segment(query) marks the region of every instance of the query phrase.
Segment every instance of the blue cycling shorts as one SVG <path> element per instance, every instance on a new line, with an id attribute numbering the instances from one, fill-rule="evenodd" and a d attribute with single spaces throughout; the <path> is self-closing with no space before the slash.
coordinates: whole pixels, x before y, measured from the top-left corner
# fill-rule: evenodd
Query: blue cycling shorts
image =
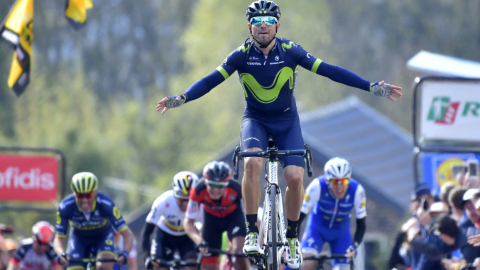
<path id="1" fill-rule="evenodd" d="M 115 256 L 114 235 L 113 228 L 101 235 L 97 236 L 93 236 L 92 239 L 85 239 L 85 237 L 79 237 L 71 232 L 69 236 L 67 252 L 71 259 L 79 259 L 90 258 L 90 253 L 95 250 L 97 256 L 102 253 L 110 253 Z M 87 264 L 78 262 L 69 262 L 67 266 L 67 270 L 73 266 L 83 266 L 83 268 L 86 268 Z"/>
<path id="2" fill-rule="evenodd" d="M 329 243 L 330 249 L 331 254 L 346 254 L 347 250 L 352 244 L 352 237 L 350 231 L 350 222 L 346 222 L 345 225 L 340 228 L 328 228 L 317 224 L 311 221 L 313 219 L 309 218 L 301 241 L 301 245 L 302 253 L 310 253 L 314 255 L 318 255 L 320 253 L 325 242 Z M 332 265 L 341 264 L 347 264 L 349 263 L 348 259 L 332 259 Z"/>
<path id="3" fill-rule="evenodd" d="M 268 144 L 268 136 L 273 134 L 275 146 L 280 150 L 291 150 L 304 149 L 304 143 L 301 131 L 300 122 L 298 114 L 295 112 L 285 116 L 284 114 L 280 117 L 264 117 L 248 115 L 244 115 L 242 120 L 240 142 L 242 150 L 256 147 L 266 151 Z M 280 157 L 284 167 L 291 165 L 295 165 L 303 168 L 305 164 L 304 158 L 299 156 Z"/>

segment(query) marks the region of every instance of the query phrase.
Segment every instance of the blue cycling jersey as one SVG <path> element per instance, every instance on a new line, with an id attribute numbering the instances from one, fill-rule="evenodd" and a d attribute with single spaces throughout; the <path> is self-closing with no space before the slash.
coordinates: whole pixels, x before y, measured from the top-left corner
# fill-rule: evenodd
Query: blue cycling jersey
<path id="1" fill-rule="evenodd" d="M 60 236 L 66 236 L 69 223 L 72 227 L 72 233 L 79 238 L 87 238 L 91 239 L 103 234 L 112 233 L 112 227 L 120 232 L 128 228 L 127 225 L 120 212 L 111 199 L 101 192 L 98 192 L 96 199 L 90 212 L 82 212 L 77 205 L 73 193 L 62 200 L 58 209 L 57 213 L 56 234 Z"/>
<path id="2" fill-rule="evenodd" d="M 358 182 L 351 178 L 345 197 L 341 199 L 336 198 L 331 191 L 324 176 L 321 177 L 314 179 L 308 187 L 306 191 L 304 202 L 302 208 L 302 212 L 308 214 L 312 210 L 309 218 L 312 219 L 312 224 L 326 228 L 342 228 L 347 227 L 349 230 L 352 209 L 355 208 L 356 218 L 359 219 L 366 217 L 366 198 L 364 189 Z"/>
<path id="3" fill-rule="evenodd" d="M 297 111 L 294 94 L 295 83 L 299 66 L 318 74 L 347 85 L 369 91 L 370 82 L 341 67 L 328 64 L 313 56 L 297 44 L 284 38 L 276 38 L 276 43 L 266 57 L 254 44 L 254 40 L 247 42 L 231 53 L 216 70 L 190 87 L 185 93 L 188 102 L 196 99 L 207 93 L 230 76 L 236 71 L 238 72 L 239 80 L 243 88 L 246 102 L 245 114 L 252 115 L 276 116 Z"/>

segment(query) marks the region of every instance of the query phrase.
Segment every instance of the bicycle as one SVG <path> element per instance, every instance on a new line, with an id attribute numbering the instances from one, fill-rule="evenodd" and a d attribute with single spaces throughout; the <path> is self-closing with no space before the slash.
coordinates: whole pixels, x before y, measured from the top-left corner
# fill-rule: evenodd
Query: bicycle
<path id="1" fill-rule="evenodd" d="M 248 255 L 253 258 L 259 270 L 277 270 L 279 264 L 286 264 L 282 255 L 289 245 L 286 239 L 284 219 L 283 205 L 280 187 L 278 185 L 278 177 L 277 173 L 278 169 L 279 157 L 294 156 L 302 156 L 306 158 L 307 172 L 309 177 L 313 177 L 312 160 L 312 155 L 310 147 L 305 144 L 305 149 L 291 150 L 280 150 L 274 145 L 272 136 L 269 136 L 269 143 L 266 151 L 241 152 L 241 147 L 236 147 L 233 157 L 233 161 L 234 169 L 233 178 L 238 180 L 238 163 L 245 157 L 258 157 L 269 158 L 265 165 L 265 171 L 267 172 L 265 178 L 266 181 L 264 203 L 263 204 L 263 213 L 260 231 L 263 235 L 263 244 L 258 255 Z"/>
<path id="2" fill-rule="evenodd" d="M 316 267 L 315 265 L 315 270 L 322 270 L 324 269 L 323 264 L 325 261 L 333 259 L 343 259 L 348 258 L 344 255 L 334 254 L 329 255 L 323 254 L 321 254 L 317 256 L 311 256 L 303 258 L 303 260 L 316 260 L 317 262 Z M 350 270 L 353 270 L 353 260 L 350 260 Z"/>
<path id="3" fill-rule="evenodd" d="M 117 260 L 115 259 L 109 259 L 97 258 L 97 252 L 95 248 L 91 248 L 90 253 L 90 257 L 88 258 L 76 259 L 78 258 L 70 258 L 69 262 L 80 263 L 87 263 L 87 266 L 84 268 L 87 270 L 95 270 L 96 268 L 96 262 L 112 262 L 117 263 Z M 62 267 L 65 269 L 66 267 L 67 266 Z"/>
<path id="4" fill-rule="evenodd" d="M 83 263 L 87 263 L 86 270 L 95 270 L 96 268 L 96 262 L 117 262 L 117 260 L 115 259 L 111 259 L 93 258 L 84 258 L 82 259 L 70 259 L 69 262 L 76 262 Z"/>
<path id="5" fill-rule="evenodd" d="M 224 266 L 223 270 L 232 270 L 236 269 L 235 267 L 235 263 L 232 259 L 232 257 L 240 257 L 245 258 L 249 257 L 246 254 L 232 251 L 226 251 L 218 249 L 208 249 L 209 253 L 212 253 L 223 254 L 227 255 L 229 259 L 229 263 L 228 263 Z M 204 255 L 201 251 L 200 253 L 197 261 L 199 269 L 200 269 L 201 262 L 203 259 L 203 255 Z"/>

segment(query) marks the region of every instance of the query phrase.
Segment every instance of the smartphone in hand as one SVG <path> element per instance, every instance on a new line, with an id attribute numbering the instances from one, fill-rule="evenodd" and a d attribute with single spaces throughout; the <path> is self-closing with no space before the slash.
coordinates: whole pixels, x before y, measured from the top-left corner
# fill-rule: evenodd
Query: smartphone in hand
<path id="1" fill-rule="evenodd" d="M 479 172 L 479 161 L 476 159 L 469 159 L 467 162 L 468 166 L 468 170 L 470 177 L 474 178 L 478 178 Z"/>

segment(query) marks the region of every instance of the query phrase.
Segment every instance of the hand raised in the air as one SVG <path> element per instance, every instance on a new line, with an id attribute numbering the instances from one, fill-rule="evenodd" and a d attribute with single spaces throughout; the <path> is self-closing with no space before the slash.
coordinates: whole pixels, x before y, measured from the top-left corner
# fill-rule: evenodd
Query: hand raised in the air
<path id="1" fill-rule="evenodd" d="M 397 101 L 396 100 L 395 98 L 401 98 L 403 94 L 401 93 L 402 87 L 397 86 L 385 83 L 384 81 L 378 82 L 379 81 L 376 82 L 371 84 L 370 87 L 370 92 L 375 95 L 385 97 L 393 101 Z"/>
<path id="2" fill-rule="evenodd" d="M 159 111 L 163 109 L 162 114 L 166 112 L 167 110 L 171 108 L 175 108 L 181 106 L 184 102 L 185 104 L 186 99 L 185 95 L 180 95 L 176 96 L 170 96 L 166 97 L 159 101 L 156 107 L 156 111 Z"/>

